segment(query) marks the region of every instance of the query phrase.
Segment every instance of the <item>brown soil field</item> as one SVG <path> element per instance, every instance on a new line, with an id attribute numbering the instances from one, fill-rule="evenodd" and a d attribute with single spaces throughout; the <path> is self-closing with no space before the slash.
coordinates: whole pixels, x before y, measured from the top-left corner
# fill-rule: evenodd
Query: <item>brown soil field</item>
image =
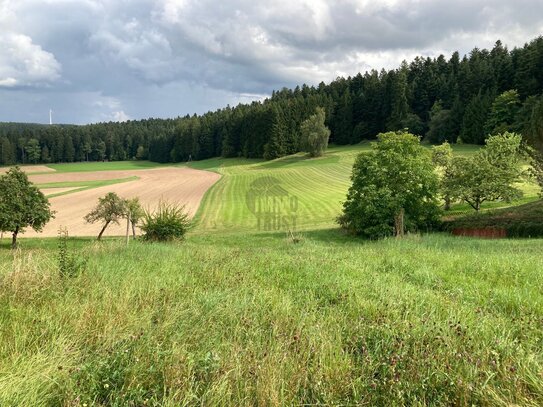
<path id="1" fill-rule="evenodd" d="M 54 173 L 56 171 L 55 170 L 44 165 L 24 165 L 19 167 L 21 168 L 21 169 L 29 174 L 33 173 L 50 172 Z M 11 167 L 1 167 L 0 170 L 0 175 L 8 171 Z"/>
<path id="2" fill-rule="evenodd" d="M 97 236 L 101 228 L 101 224 L 87 224 L 83 218 L 97 203 L 99 197 L 103 197 L 107 192 L 115 192 L 123 198 L 139 197 L 142 204 L 145 208 L 154 209 L 161 199 L 174 203 L 184 205 L 188 213 L 192 216 L 196 213 L 204 193 L 221 177 L 217 173 L 187 168 L 156 168 L 158 169 L 118 171 L 105 171 L 78 173 L 42 174 L 29 177 L 32 182 L 41 183 L 117 179 L 138 176 L 137 180 L 87 190 L 56 197 L 50 199 L 52 209 L 56 211 L 55 216 L 45 227 L 41 233 L 37 233 L 30 229 L 25 232 L 23 237 L 48 237 L 57 236 L 59 227 L 67 227 L 70 236 Z M 120 225 L 111 224 L 103 235 L 112 236 L 125 235 L 126 223 Z"/>

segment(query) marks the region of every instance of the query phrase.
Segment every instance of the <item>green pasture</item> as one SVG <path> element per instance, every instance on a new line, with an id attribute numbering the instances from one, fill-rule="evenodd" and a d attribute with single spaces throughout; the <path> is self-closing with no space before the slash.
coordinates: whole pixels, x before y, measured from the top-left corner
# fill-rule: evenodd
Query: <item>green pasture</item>
<path id="1" fill-rule="evenodd" d="M 192 235 L 182 244 L 149 244 L 133 242 L 126 248 L 121 240 L 109 239 L 100 244 L 82 238 L 71 241 L 70 248 L 89 260 L 85 271 L 77 277 L 61 277 L 57 270 L 56 239 L 22 239 L 20 251 L 10 252 L 6 239 L 0 250 L 0 406 L 219 405 L 245 406 L 264 405 L 510 405 L 537 406 L 543 404 L 543 326 L 540 319 L 543 314 L 543 263 L 540 240 L 512 240 L 492 241 L 458 238 L 438 234 L 373 242 L 354 239 L 334 230 L 306 232 L 299 243 L 293 243 L 282 234 Z"/>

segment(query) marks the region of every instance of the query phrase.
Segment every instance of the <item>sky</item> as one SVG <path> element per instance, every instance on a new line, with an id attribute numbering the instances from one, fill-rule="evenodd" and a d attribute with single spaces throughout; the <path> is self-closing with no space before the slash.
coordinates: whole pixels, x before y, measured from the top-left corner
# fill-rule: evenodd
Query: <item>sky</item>
<path id="1" fill-rule="evenodd" d="M 0 121 L 48 123 L 51 108 L 54 123 L 84 123 L 175 117 L 263 99 L 274 90 L 304 84 L 314 85 L 373 69 L 393 69 L 418 55 L 434 57 L 443 54 L 448 58 L 456 49 L 463 55 L 475 47 L 490 49 L 498 38 L 511 49 L 543 34 L 543 0 L 537 0 L 329 0 L 0 0 Z"/>

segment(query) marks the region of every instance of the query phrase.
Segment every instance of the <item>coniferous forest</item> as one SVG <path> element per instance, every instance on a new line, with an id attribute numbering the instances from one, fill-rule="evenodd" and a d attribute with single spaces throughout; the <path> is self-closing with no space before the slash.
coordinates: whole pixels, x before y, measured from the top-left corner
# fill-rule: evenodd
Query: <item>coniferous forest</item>
<path id="1" fill-rule="evenodd" d="M 543 145 L 543 37 L 539 37 L 521 47 L 509 50 L 499 40 L 491 50 L 474 48 L 468 55 L 461 57 L 457 51 L 448 59 L 442 55 L 434 59 L 418 57 L 394 70 L 373 71 L 346 78 L 338 78 L 329 84 L 321 83 L 316 87 L 307 85 L 273 92 L 272 96 L 264 101 L 224 108 L 201 115 L 187 116 L 174 119 L 153 119 L 80 125 L 46 125 L 15 123 L 0 123 L 0 164 L 146 159 L 157 162 L 178 162 L 204 159 L 217 156 L 271 159 L 298 152 L 300 148 L 300 124 L 322 106 L 326 111 L 326 124 L 331 130 L 330 143 L 353 144 L 373 139 L 382 131 L 406 129 L 433 144 L 444 142 L 482 144 L 488 135 L 506 131 L 517 131 L 539 148 Z"/>

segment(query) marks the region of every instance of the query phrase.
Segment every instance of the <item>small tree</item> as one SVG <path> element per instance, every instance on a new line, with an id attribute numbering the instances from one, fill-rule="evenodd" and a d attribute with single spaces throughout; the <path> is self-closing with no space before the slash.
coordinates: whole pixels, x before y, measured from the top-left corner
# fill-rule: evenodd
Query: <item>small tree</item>
<path id="1" fill-rule="evenodd" d="M 402 236 L 405 230 L 418 230 L 430 227 L 439 219 L 439 209 L 437 199 L 438 179 L 428 150 L 421 146 L 419 138 L 407 132 L 391 132 L 378 135 L 378 143 L 372 143 L 372 152 L 359 154 L 353 168 L 352 178 L 353 183 L 348 192 L 342 215 L 338 218 L 338 222 L 346 229 L 363 236 L 373 238 L 391 235 Z"/>
<path id="2" fill-rule="evenodd" d="M 305 151 L 309 153 L 311 157 L 318 157 L 322 156 L 328 145 L 330 131 L 325 124 L 325 109 L 318 107 L 315 114 L 311 116 L 301 124 L 301 135 L 302 145 Z"/>
<path id="3" fill-rule="evenodd" d="M 126 206 L 126 201 L 113 192 L 108 192 L 103 198 L 99 198 L 99 204 L 88 214 L 84 218 L 88 223 L 103 222 L 103 226 L 96 240 L 101 240 L 102 235 L 111 222 L 119 225 L 119 220 L 125 218 L 127 213 Z"/>
<path id="4" fill-rule="evenodd" d="M 13 167 L 6 174 L 0 177 L 0 231 L 12 232 L 12 248 L 16 248 L 17 244 L 17 237 L 20 232 L 24 232 L 24 228 L 30 227 L 36 231 L 41 231 L 44 225 L 53 217 L 53 213 L 50 208 L 50 203 L 41 191 L 30 182 L 26 174 L 17 167 Z"/>
<path id="5" fill-rule="evenodd" d="M 521 136 L 513 133 L 506 133 L 492 136 L 487 139 L 486 146 L 470 157 L 454 157 L 448 176 L 443 180 L 444 188 L 451 197 L 464 201 L 477 211 L 479 211 L 483 202 L 501 200 L 508 202 L 523 195 L 522 192 L 513 185 L 519 182 L 523 173 L 522 168 L 522 161 L 526 158 L 521 145 Z"/>
<path id="6" fill-rule="evenodd" d="M 126 200 L 127 217 L 132 227 L 132 234 L 135 239 L 136 236 L 136 226 L 144 216 L 145 212 L 142 207 L 140 201 L 138 197 Z"/>
<path id="7" fill-rule="evenodd" d="M 445 187 L 444 180 L 449 177 L 452 165 L 453 157 L 452 148 L 448 142 L 445 142 L 441 145 L 432 147 L 432 159 L 433 163 L 437 166 L 440 172 L 440 187 L 441 193 L 445 203 L 444 209 L 449 211 L 451 203 L 451 196 L 449 192 Z"/>

